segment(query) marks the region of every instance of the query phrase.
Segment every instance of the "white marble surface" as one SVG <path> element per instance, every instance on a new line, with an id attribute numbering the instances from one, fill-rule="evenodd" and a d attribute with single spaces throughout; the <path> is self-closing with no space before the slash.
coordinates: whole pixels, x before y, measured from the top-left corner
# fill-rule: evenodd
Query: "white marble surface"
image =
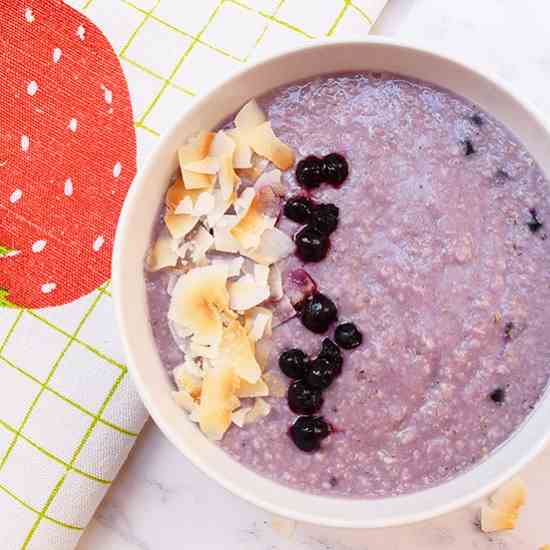
<path id="1" fill-rule="evenodd" d="M 356 531 L 328 529 L 299 525 L 290 537 L 272 528 L 270 515 L 231 495 L 208 479 L 187 462 L 150 422 L 146 427 L 128 461 L 81 541 L 79 550 L 162 550 L 174 548 L 240 550 L 397 550 L 413 549 L 426 550 L 489 550 L 537 550 L 542 544 L 550 543 L 550 524 L 546 499 L 550 491 L 550 448 L 522 474 L 529 488 L 528 501 L 516 530 L 510 533 L 490 537 L 480 533 L 474 523 L 478 509 L 477 505 L 422 524 L 384 530 Z M 550 2 L 546 0 L 391 0 L 376 28 L 377 33 L 424 42 L 468 61 L 484 65 L 507 79 L 550 118 Z"/>

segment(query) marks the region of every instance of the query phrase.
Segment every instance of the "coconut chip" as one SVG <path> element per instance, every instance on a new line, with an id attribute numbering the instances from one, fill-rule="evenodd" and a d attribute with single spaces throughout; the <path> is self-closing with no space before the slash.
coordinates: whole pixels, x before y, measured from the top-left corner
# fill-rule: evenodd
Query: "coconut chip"
<path id="1" fill-rule="evenodd" d="M 229 284 L 230 307 L 234 310 L 243 312 L 256 306 L 268 299 L 270 294 L 270 290 L 267 284 L 263 285 L 258 284 L 256 280 L 249 274 L 245 274 L 236 281 Z"/>
<path id="2" fill-rule="evenodd" d="M 227 257 L 220 257 L 212 259 L 212 264 L 217 265 L 221 264 L 226 266 L 227 270 L 228 278 L 235 277 L 239 276 L 243 267 L 244 259 L 242 256 L 231 256 Z"/>
<path id="3" fill-rule="evenodd" d="M 268 386 L 264 380 L 260 378 L 255 384 L 251 384 L 244 380 L 240 380 L 239 388 L 236 393 L 237 398 L 243 398 L 264 397 L 269 395 L 269 390 Z"/>
<path id="4" fill-rule="evenodd" d="M 229 308 L 229 296 L 226 288 L 227 276 L 227 269 L 222 265 L 210 265 L 212 266 L 194 268 L 178 280 L 172 294 L 168 316 L 171 320 L 192 332 L 195 342 L 204 345 L 216 345 L 220 342 L 223 332 L 222 313 Z"/>
<path id="5" fill-rule="evenodd" d="M 238 241 L 240 246 L 244 249 L 253 249 L 259 246 L 262 235 L 266 229 L 274 227 L 276 219 L 268 217 L 264 213 L 264 204 L 261 195 L 257 193 L 251 188 L 247 188 L 235 202 L 234 206 L 237 213 L 238 221 L 230 230 L 230 234 Z"/>
<path id="6" fill-rule="evenodd" d="M 179 390 L 177 391 L 173 391 L 172 394 L 173 398 L 177 405 L 189 413 L 194 412 L 198 407 L 198 405 L 190 394 L 185 390 Z"/>
<path id="7" fill-rule="evenodd" d="M 210 146 L 216 134 L 209 132 L 201 132 L 195 139 L 179 148 L 178 153 L 180 167 L 184 184 L 186 189 L 198 189 L 211 188 L 214 183 L 215 178 L 213 174 L 207 174 L 194 172 L 186 169 L 186 165 L 200 161 L 206 158 L 208 154 Z"/>
<path id="8" fill-rule="evenodd" d="M 233 368 L 235 373 L 241 378 L 251 383 L 257 382 L 261 375 L 261 369 L 255 357 L 253 341 L 251 342 L 245 329 L 238 320 L 234 320 L 225 327 L 224 327 L 218 355 L 212 362 L 214 366 L 227 367 Z"/>
<path id="9" fill-rule="evenodd" d="M 284 294 L 283 290 L 282 277 L 282 273 L 278 265 L 274 263 L 270 269 L 268 279 L 268 283 L 270 290 L 270 296 L 271 300 L 276 301 L 281 300 Z"/>
<path id="10" fill-rule="evenodd" d="M 490 503 L 482 505 L 481 514 L 481 528 L 483 532 L 488 533 L 513 529 L 517 521 L 520 508 L 525 504 L 526 494 L 526 487 L 523 481 L 518 478 L 514 478 L 498 489 L 490 498 Z"/>
<path id="11" fill-rule="evenodd" d="M 198 263 L 205 259 L 206 252 L 210 249 L 214 242 L 214 238 L 204 227 L 200 226 L 194 238 L 193 243 L 193 247 L 191 255 L 192 260 L 194 263 Z"/>
<path id="12" fill-rule="evenodd" d="M 200 397 L 202 385 L 202 378 L 194 374 L 190 373 L 184 365 L 180 365 L 173 370 L 172 373 L 176 386 L 180 391 L 185 390 L 193 399 L 197 399 Z"/>
<path id="13" fill-rule="evenodd" d="M 228 366 L 221 366 L 221 367 L 210 369 L 207 373 L 204 380 L 201 397 L 199 411 L 199 421 L 201 429 L 211 440 L 220 440 L 231 423 L 231 419 L 235 394 L 239 386 L 239 381 L 232 367 Z"/>
<path id="14" fill-rule="evenodd" d="M 287 170 L 293 166 L 295 158 L 293 150 L 276 136 L 269 121 L 267 121 L 246 133 L 246 138 L 250 146 L 255 153 L 266 158 L 272 162 L 275 166 L 281 170 Z"/>
<path id="15" fill-rule="evenodd" d="M 154 272 L 169 267 L 174 267 L 178 260 L 178 256 L 172 249 L 172 241 L 169 232 L 164 228 L 163 228 L 156 241 L 149 251 L 147 257 L 146 264 L 148 269 Z"/>
<path id="16" fill-rule="evenodd" d="M 237 128 L 241 131 L 246 132 L 253 129 L 267 121 L 265 114 L 259 106 L 254 98 L 244 105 L 236 116 L 234 121 Z"/>
<path id="17" fill-rule="evenodd" d="M 242 251 L 243 255 L 252 259 L 258 263 L 265 265 L 271 265 L 285 258 L 294 252 L 295 246 L 294 242 L 287 234 L 275 227 L 269 227 L 262 234 L 259 245 L 254 249 Z"/>
<path id="18" fill-rule="evenodd" d="M 271 310 L 263 307 L 255 307 L 246 312 L 246 319 L 245 324 L 250 339 L 255 342 L 261 339 L 265 336 L 271 335 L 272 329 L 272 322 L 273 314 Z"/>
<path id="19" fill-rule="evenodd" d="M 236 168 L 236 172 L 239 177 L 243 178 L 252 182 L 256 182 L 260 177 L 267 167 L 270 162 L 266 159 L 257 155 L 253 155 L 250 168 Z"/>

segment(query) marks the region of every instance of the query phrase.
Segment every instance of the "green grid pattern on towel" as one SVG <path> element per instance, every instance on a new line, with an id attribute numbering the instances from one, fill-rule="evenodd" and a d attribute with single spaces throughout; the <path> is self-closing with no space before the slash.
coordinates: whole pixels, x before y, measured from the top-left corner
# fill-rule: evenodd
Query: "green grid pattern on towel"
<path id="1" fill-rule="evenodd" d="M 22 506 L 37 516 L 26 536 L 22 546 L 22 550 L 28 547 L 41 522 L 46 521 L 71 530 L 84 530 L 84 525 L 70 525 L 49 515 L 49 510 L 70 472 L 77 474 L 102 485 L 110 484 L 110 480 L 98 477 L 75 466 L 78 458 L 98 424 L 131 437 L 138 435 L 110 422 L 102 416 L 127 372 L 125 366 L 94 345 L 88 343 L 81 335 L 82 330 L 102 300 L 112 298 L 106 284 L 94 292 L 92 301 L 74 330 L 70 331 L 48 320 L 41 311 L 18 310 L 13 322 L 5 334 L 0 334 L 0 369 L 11 369 L 37 386 L 37 392 L 19 425 L 12 425 L 0 418 L 0 426 L 11 435 L 11 441 L 4 455 L 0 457 L 0 473 L 9 461 L 19 441 L 23 441 L 45 456 L 63 467 L 63 472 L 41 508 L 34 507 L 0 482 L 0 490 Z M 148 10 L 140 7 L 138 0 L 111 0 L 126 9 L 133 20 L 137 17 L 139 21 L 119 51 L 120 59 L 155 82 L 156 91 L 134 122 L 140 140 L 140 131 L 151 137 L 158 137 L 163 128 L 156 128 L 150 121 L 152 113 L 168 91 L 174 91 L 188 98 L 195 96 L 199 90 L 179 84 L 175 78 L 196 48 L 200 47 L 238 66 L 247 62 L 261 45 L 271 27 L 293 33 L 297 38 L 304 39 L 316 38 L 311 33 L 284 18 L 283 9 L 285 5 L 302 0 L 273 0 L 270 10 L 255 9 L 244 0 L 219 0 L 213 8 L 206 22 L 198 32 L 190 32 L 157 13 L 160 5 L 175 0 L 153 0 Z M 50 386 L 50 382 L 70 348 L 79 344 L 97 356 L 98 363 L 105 361 L 119 369 L 119 373 L 96 413 Z M 31 418 L 41 398 L 48 394 L 75 408 L 89 420 L 88 427 L 68 461 L 34 441 L 24 433 L 25 427 Z M 4 355 L 4 351 L 16 334 L 22 321 L 26 317 L 55 331 L 65 339 L 65 345 L 51 366 L 45 381 L 41 382 L 36 376 L 22 368 Z M 176 61 L 170 70 L 164 74 L 129 52 L 147 24 L 152 21 L 168 33 L 172 33 L 186 40 L 186 46 L 179 52 Z M 222 16 L 226 7 L 252 15 L 262 22 L 251 47 L 243 54 L 238 55 L 208 39 L 208 31 Z M 358 0 L 322 0 L 322 9 L 328 9 L 334 16 L 323 32 L 316 35 L 333 36 L 348 11 L 363 20 L 367 33 L 374 21 L 358 4 Z M 102 0 L 69 0 L 70 4 L 93 17 L 94 4 Z M 9 305 L 4 303 L 0 293 L 0 315 Z"/>

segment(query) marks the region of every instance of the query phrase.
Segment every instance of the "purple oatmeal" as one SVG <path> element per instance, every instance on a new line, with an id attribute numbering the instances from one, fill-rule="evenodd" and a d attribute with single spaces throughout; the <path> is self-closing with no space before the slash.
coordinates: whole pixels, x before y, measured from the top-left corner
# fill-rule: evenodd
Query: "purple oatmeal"
<path id="1" fill-rule="evenodd" d="M 285 397 L 267 396 L 272 412 L 242 429 L 231 425 L 220 444 L 236 460 L 271 479 L 308 492 L 353 497 L 382 497 L 413 492 L 445 481 L 473 465 L 510 437 L 530 412 L 545 389 L 550 373 L 550 340 L 546 324 L 550 316 L 550 243 L 545 232 L 550 215 L 547 180 L 531 156 L 506 128 L 466 100 L 431 85 L 388 74 L 361 74 L 322 77 L 287 86 L 258 99 L 279 138 L 295 150 L 298 160 L 312 154 L 342 153 L 350 167 L 349 177 L 341 187 L 322 185 L 310 193 L 315 201 L 335 204 L 339 209 L 339 225 L 330 238 L 330 248 L 324 261 L 304 264 L 295 254 L 280 262 L 287 293 L 289 272 L 303 267 L 321 290 L 337 304 L 339 322 L 352 321 L 364 335 L 362 345 L 342 352 L 344 359 L 342 373 L 325 392 L 321 413 L 334 429 L 315 454 L 298 451 L 287 433 L 297 416 L 290 411 Z M 169 272 L 146 273 L 150 320 L 163 364 L 170 370 L 183 361 L 167 323 Z M 267 369 L 287 386 L 291 382 L 278 370 L 278 355 L 290 348 L 300 348 L 312 357 L 318 353 L 324 336 L 333 337 L 335 325 L 324 335 L 310 333 L 296 316 L 273 329 Z M 292 170 L 283 173 L 288 198 L 303 193 Z M 292 236 L 301 226 L 282 216 L 278 227 Z"/>

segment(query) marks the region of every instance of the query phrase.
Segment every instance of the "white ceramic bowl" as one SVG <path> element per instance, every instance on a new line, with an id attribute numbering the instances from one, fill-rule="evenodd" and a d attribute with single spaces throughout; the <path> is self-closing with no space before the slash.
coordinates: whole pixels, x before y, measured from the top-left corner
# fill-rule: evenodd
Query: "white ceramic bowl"
<path id="1" fill-rule="evenodd" d="M 113 261 L 113 282 L 118 320 L 130 371 L 146 406 L 156 423 L 172 443 L 199 468 L 234 493 L 274 513 L 303 521 L 330 526 L 351 527 L 379 527 L 414 522 L 455 509 L 487 493 L 514 474 L 541 450 L 550 433 L 550 399 L 548 392 L 521 428 L 486 460 L 447 483 L 409 495 L 382 499 L 347 499 L 310 495 L 278 484 L 258 475 L 235 461 L 221 449 L 207 440 L 171 399 L 169 381 L 159 359 L 148 321 L 143 270 L 143 263 L 156 215 L 171 176 L 177 168 L 176 150 L 188 137 L 205 128 L 213 128 L 248 100 L 280 85 L 324 73 L 366 70 L 385 70 L 424 80 L 449 89 L 473 101 L 500 120 L 518 136 L 546 173 L 550 173 L 550 133 L 540 117 L 502 83 L 460 63 L 427 50 L 380 38 L 372 38 L 366 41 L 318 43 L 273 57 L 248 67 L 205 95 L 177 119 L 176 124 L 164 135 L 131 187 L 119 222 Z"/>

